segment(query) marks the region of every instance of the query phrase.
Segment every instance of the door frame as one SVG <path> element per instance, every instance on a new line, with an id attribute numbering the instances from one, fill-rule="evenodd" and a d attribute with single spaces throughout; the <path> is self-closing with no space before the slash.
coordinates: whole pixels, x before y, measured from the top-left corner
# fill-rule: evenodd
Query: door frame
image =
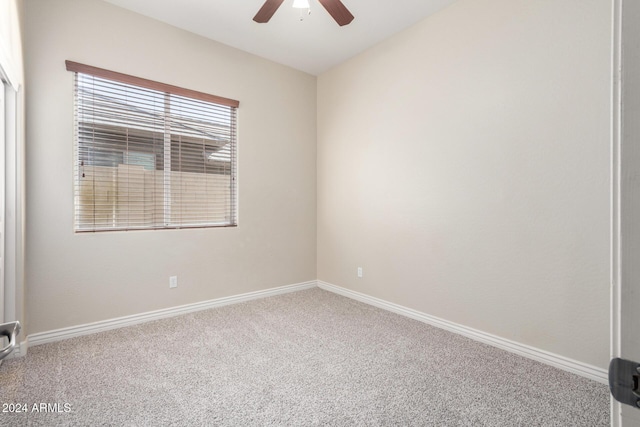
<path id="1" fill-rule="evenodd" d="M 640 13 L 640 4 L 635 0 L 612 0 L 612 79 L 611 130 L 611 282 L 610 347 L 611 357 L 619 357 L 634 360 L 640 360 L 640 342 L 636 331 L 630 328 L 637 323 L 637 314 L 640 307 L 640 264 L 636 261 L 640 256 L 640 227 L 635 219 L 640 208 L 640 147 L 636 142 L 640 136 L 640 127 L 635 119 L 640 112 L 640 82 L 635 76 L 640 70 L 640 54 L 637 49 L 640 39 L 640 28 L 637 24 Z M 615 427 L 637 425 L 640 420 L 640 411 L 619 403 L 611 399 L 611 425 Z"/>
<path id="2" fill-rule="evenodd" d="M 8 53 L 0 43 L 0 90 L 4 90 L 5 111 L 4 115 L 5 135 L 4 194 L 5 198 L 4 209 L 4 302 L 4 321 L 11 321 L 18 320 L 24 323 L 22 304 L 23 300 L 22 296 L 24 280 L 24 140 L 23 90 L 18 70 L 12 62 Z M 22 355 L 19 346 L 14 353 Z"/>
<path id="3" fill-rule="evenodd" d="M 621 248 L 621 187 L 620 183 L 622 130 L 621 114 L 622 90 L 621 84 L 622 66 L 622 0 L 612 0 L 612 84 L 611 113 L 611 147 L 610 152 L 611 184 L 610 204 L 611 209 L 610 272 L 611 276 L 610 309 L 610 358 L 621 357 L 621 260 L 620 256 Z M 621 410 L 621 404 L 610 395 L 610 402 L 611 423 L 612 427 L 622 427 Z"/>

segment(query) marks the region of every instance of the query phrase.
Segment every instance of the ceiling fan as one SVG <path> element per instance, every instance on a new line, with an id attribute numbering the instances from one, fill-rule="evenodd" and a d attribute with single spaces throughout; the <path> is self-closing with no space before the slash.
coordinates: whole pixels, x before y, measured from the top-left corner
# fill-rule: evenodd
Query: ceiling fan
<path id="1" fill-rule="evenodd" d="M 318 0 L 339 25 L 343 26 L 348 24 L 355 18 L 340 0 Z M 276 11 L 285 0 L 266 0 L 264 4 L 253 19 L 255 22 L 262 23 L 267 23 Z"/>

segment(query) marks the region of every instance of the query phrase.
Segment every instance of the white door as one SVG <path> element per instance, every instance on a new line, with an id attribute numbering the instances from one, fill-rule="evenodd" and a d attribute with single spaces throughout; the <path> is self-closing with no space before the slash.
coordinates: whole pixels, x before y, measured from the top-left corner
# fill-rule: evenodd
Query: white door
<path id="1" fill-rule="evenodd" d="M 5 84 L 0 80 L 0 323 L 4 323 L 4 302 L 5 290 L 4 281 L 5 259 L 5 155 L 6 143 L 5 120 Z M 0 343 L 1 346 L 5 343 Z"/>
<path id="2" fill-rule="evenodd" d="M 612 301 L 612 356 L 640 363 L 640 0 L 615 0 L 614 75 L 616 89 L 614 93 L 613 184 L 613 209 L 612 270 L 613 274 Z M 612 422 L 613 426 L 635 427 L 640 426 L 640 409 L 614 402 L 612 406 Z"/>

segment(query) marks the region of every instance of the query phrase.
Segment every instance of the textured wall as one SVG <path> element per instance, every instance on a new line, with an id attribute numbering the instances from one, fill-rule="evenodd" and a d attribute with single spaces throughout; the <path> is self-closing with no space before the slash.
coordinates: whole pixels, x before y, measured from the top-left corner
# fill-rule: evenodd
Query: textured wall
<path id="1" fill-rule="evenodd" d="M 316 78 L 96 0 L 27 0 L 26 58 L 28 139 L 27 144 L 27 309 L 30 334 L 69 326 L 316 279 Z M 235 228 L 73 234 L 73 79 L 63 63 L 67 59 L 241 101 L 238 118 L 239 143 L 239 227 Z M 169 289 L 168 276 L 178 274 L 179 288 Z"/>
<path id="2" fill-rule="evenodd" d="M 609 356 L 609 165 L 611 8 L 609 2 L 594 0 L 462 0 L 318 78 L 318 278 L 495 335 L 603 368 Z M 356 267 L 364 268 L 364 278 L 356 278 Z"/>

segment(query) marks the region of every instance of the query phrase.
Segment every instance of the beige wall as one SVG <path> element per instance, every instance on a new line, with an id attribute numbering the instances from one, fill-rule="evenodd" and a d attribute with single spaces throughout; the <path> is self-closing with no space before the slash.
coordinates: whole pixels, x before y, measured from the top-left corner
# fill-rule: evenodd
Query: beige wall
<path id="1" fill-rule="evenodd" d="M 27 144 L 27 299 L 28 334 L 316 279 L 316 78 L 96 0 L 26 0 L 26 78 L 29 85 L 27 100 L 28 139 Z M 238 120 L 239 138 L 239 228 L 73 234 L 73 115 L 72 74 L 64 69 L 66 59 L 239 100 Z M 179 288 L 168 289 L 169 275 L 178 275 Z"/>
<path id="2" fill-rule="evenodd" d="M 609 354 L 609 236 L 610 3 L 602 0 L 462 0 L 441 12 L 318 77 L 318 279 L 397 303 L 444 319 L 602 368 L 606 367 Z M 358 266 L 364 269 L 363 279 L 355 277 Z"/>

